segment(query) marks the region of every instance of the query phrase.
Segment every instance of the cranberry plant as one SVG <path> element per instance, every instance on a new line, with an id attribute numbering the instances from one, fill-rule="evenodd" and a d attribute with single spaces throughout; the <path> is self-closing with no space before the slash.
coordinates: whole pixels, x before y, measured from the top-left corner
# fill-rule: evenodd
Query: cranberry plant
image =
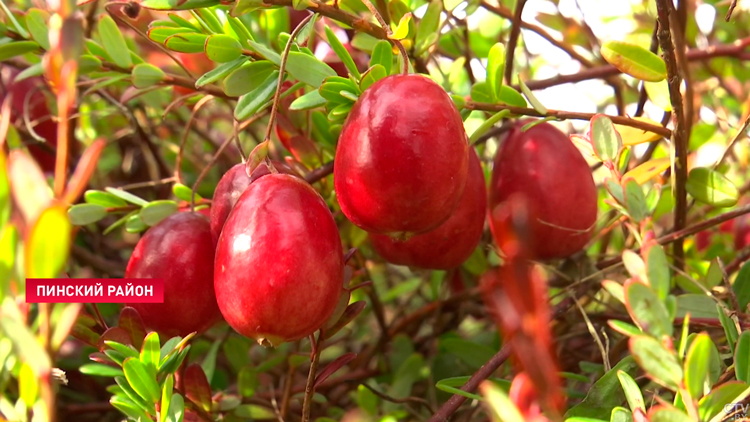
<path id="1" fill-rule="evenodd" d="M 449 421 L 722 421 L 746 417 L 750 391 L 750 238 L 747 130 L 750 123 L 750 9 L 737 0 L 596 2 L 501 0 L 261 0 L 25 1 L 0 2 L 0 416 L 9 421 Z M 26 303 L 26 278 L 161 278 L 165 284 L 165 303 L 61 303 Z"/>

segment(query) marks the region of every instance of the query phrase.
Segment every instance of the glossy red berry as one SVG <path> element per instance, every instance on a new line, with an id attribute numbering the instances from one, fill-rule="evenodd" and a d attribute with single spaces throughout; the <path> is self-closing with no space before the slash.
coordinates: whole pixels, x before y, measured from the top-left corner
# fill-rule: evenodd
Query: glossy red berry
<path id="1" fill-rule="evenodd" d="M 284 342 L 300 339 L 312 334 L 326 322 L 335 310 L 343 289 L 344 266 L 342 245 L 336 224 L 327 205 L 316 191 L 302 179 L 285 174 L 276 173 L 266 175 L 254 181 L 240 197 L 226 221 L 217 246 L 214 278 L 218 304 L 225 319 L 236 331 L 263 344 L 276 346 Z"/>
<path id="2" fill-rule="evenodd" d="M 334 179 L 335 189 L 342 212 L 357 226 L 369 232 L 405 237 L 429 231 L 446 221 L 458 204 L 465 185 L 468 166 L 469 148 L 461 117 L 451 99 L 439 85 L 423 75 L 411 74 L 389 76 L 375 83 L 363 93 L 355 104 L 344 125 L 339 139 L 334 164 Z"/>
<path id="3" fill-rule="evenodd" d="M 213 267 L 214 251 L 208 218 L 198 213 L 192 212 L 182 212 L 173 214 L 148 230 L 139 240 L 126 268 L 125 278 L 151 278 L 164 279 L 164 303 L 138 303 L 128 304 L 139 312 L 146 326 L 168 336 L 184 336 L 192 332 L 203 332 L 221 319 L 213 288 Z"/>
<path id="4" fill-rule="evenodd" d="M 466 185 L 458 206 L 451 217 L 444 223 L 437 228 L 424 234 L 414 236 L 406 241 L 401 241 L 385 235 L 370 235 L 373 247 L 383 258 L 392 263 L 430 269 L 448 269 L 460 266 L 472 253 L 476 248 L 479 242 L 483 231 L 486 212 L 486 185 L 483 171 L 478 156 L 472 148 L 470 154 L 468 175 Z"/>
<path id="5" fill-rule="evenodd" d="M 549 123 L 541 123 L 523 132 L 522 126 L 534 120 L 524 120 L 516 123 L 500 146 L 495 159 L 489 195 L 490 224 L 497 241 L 499 234 L 495 232 L 495 221 L 503 212 L 502 208 L 514 194 L 523 197 L 529 209 L 529 238 L 532 257 L 541 260 L 567 257 L 581 250 L 590 239 L 593 227 L 597 218 L 597 190 L 588 165 L 582 155 L 566 135 Z"/>
<path id="6" fill-rule="evenodd" d="M 213 196 L 210 221 L 212 238 L 215 244 L 217 242 L 225 222 L 229 214 L 241 195 L 250 184 L 251 180 L 246 171 L 245 163 L 241 163 L 234 166 L 224 174 L 217 185 Z"/>

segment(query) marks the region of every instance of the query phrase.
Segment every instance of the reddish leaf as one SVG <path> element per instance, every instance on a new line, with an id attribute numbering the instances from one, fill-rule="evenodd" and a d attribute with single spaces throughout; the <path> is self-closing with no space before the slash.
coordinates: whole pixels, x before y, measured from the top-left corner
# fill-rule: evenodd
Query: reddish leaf
<path id="1" fill-rule="evenodd" d="M 98 347 L 100 336 L 89 328 L 81 323 L 76 323 L 71 331 L 71 335 L 81 341 L 85 343 L 94 347 Z"/>
<path id="2" fill-rule="evenodd" d="M 337 371 L 356 358 L 357 354 L 349 352 L 343 355 L 338 358 L 325 367 L 318 375 L 315 380 L 314 386 L 317 387 L 322 383 L 329 377 Z"/>
<path id="3" fill-rule="evenodd" d="M 118 323 L 119 327 L 126 331 L 133 342 L 133 346 L 140 350 L 144 339 L 146 335 L 146 330 L 142 319 L 137 311 L 131 307 L 125 307 L 121 310 Z"/>
<path id="4" fill-rule="evenodd" d="M 329 328 L 325 330 L 324 338 L 330 338 L 348 324 L 362 312 L 366 305 L 366 301 L 358 301 L 348 305 L 344 312 L 337 322 Z"/>
<path id="5" fill-rule="evenodd" d="M 14 200 L 26 223 L 32 223 L 50 205 L 52 198 L 52 194 L 42 171 L 34 160 L 25 152 L 21 150 L 12 150 L 8 158 L 8 176 Z"/>
<path id="6" fill-rule="evenodd" d="M 211 388 L 206 376 L 202 368 L 199 364 L 190 364 L 185 370 L 183 376 L 183 383 L 187 398 L 195 404 L 207 411 L 210 411 L 211 407 Z"/>
<path id="7" fill-rule="evenodd" d="M 118 327 L 111 327 L 103 333 L 98 342 L 97 346 L 102 352 L 106 346 L 104 342 L 107 341 L 114 341 L 123 344 L 128 345 L 132 345 L 132 341 L 128 332 L 122 328 Z"/>
<path id="8" fill-rule="evenodd" d="M 108 365 L 115 367 L 116 364 L 105 354 L 100 352 L 90 353 L 89 357 L 92 361 Z"/>
<path id="9" fill-rule="evenodd" d="M 86 188 L 89 180 L 95 169 L 102 151 L 106 144 L 103 139 L 99 139 L 86 149 L 82 155 L 76 168 L 67 186 L 64 198 L 67 203 L 71 204 L 75 203 Z"/>

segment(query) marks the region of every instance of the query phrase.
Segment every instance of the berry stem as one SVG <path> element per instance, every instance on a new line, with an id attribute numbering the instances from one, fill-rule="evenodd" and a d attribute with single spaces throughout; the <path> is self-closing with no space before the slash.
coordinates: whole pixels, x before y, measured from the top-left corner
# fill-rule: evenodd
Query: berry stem
<path id="1" fill-rule="evenodd" d="M 277 85 L 272 104 L 271 112 L 267 128 L 264 139 L 264 141 L 270 140 L 271 134 L 278 110 L 283 81 L 285 74 L 285 69 L 289 53 L 292 45 L 295 39 L 308 22 L 316 16 L 315 14 L 310 14 L 298 24 L 298 25 L 292 32 L 286 44 L 282 54 L 279 69 L 279 75 Z"/>
<path id="2" fill-rule="evenodd" d="M 369 0 L 363 0 L 363 2 L 367 7 L 371 13 L 378 21 L 387 35 L 388 40 L 395 45 L 398 49 L 402 57 L 403 61 L 403 65 L 402 74 L 408 74 L 409 66 L 409 59 L 408 54 L 405 49 L 402 43 L 398 40 L 393 38 L 393 33 L 389 24 L 385 20 L 373 3 Z"/>
<path id="3" fill-rule="evenodd" d="M 310 338 L 313 349 L 311 360 L 311 364 L 308 375 L 305 391 L 302 414 L 302 422 L 309 422 L 310 420 L 311 406 L 315 388 L 315 380 L 322 347 L 322 339 L 316 344 L 315 339 L 313 334 Z"/>

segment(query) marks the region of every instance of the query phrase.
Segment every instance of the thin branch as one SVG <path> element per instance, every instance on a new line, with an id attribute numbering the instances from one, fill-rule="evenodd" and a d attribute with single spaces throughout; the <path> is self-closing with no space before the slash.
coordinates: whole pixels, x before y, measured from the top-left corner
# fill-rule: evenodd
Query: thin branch
<path id="1" fill-rule="evenodd" d="M 506 83 L 509 84 L 512 82 L 513 67 L 514 61 L 514 52 L 519 38 L 522 22 L 522 15 L 526 0 L 517 0 L 514 16 L 513 16 L 511 32 L 509 38 L 506 51 L 506 56 L 504 78 Z"/>
<path id="2" fill-rule="evenodd" d="M 673 166 L 675 179 L 674 183 L 676 202 L 674 218 L 674 230 L 678 231 L 685 227 L 687 212 L 687 192 L 686 188 L 687 174 L 688 134 L 686 124 L 686 120 L 683 109 L 683 101 L 680 89 L 681 83 L 674 46 L 672 40 L 669 17 L 672 8 L 670 0 L 657 0 L 657 8 L 659 25 L 658 38 L 667 70 L 667 79 L 669 87 L 670 98 L 673 109 L 674 130 L 672 132 L 672 139 L 676 162 Z M 684 269 L 684 247 L 682 239 L 676 239 L 673 245 L 673 251 L 675 264 L 679 269 Z"/>
<path id="3" fill-rule="evenodd" d="M 314 335 L 310 337 L 313 347 L 313 353 L 311 359 L 311 364 L 308 375 L 303 403 L 302 422 L 310 422 L 312 399 L 315 389 L 315 379 L 322 349 L 322 339 L 316 345 Z"/>
<path id="4" fill-rule="evenodd" d="M 738 140 L 746 136 L 747 129 L 750 124 L 750 112 L 740 128 L 732 139 L 726 147 L 721 157 L 715 165 L 714 168 L 718 167 L 724 162 L 731 152 L 732 149 Z"/>
<path id="5" fill-rule="evenodd" d="M 592 113 L 571 112 L 558 110 L 547 110 L 547 113 L 543 114 L 532 108 L 519 107 L 499 104 L 480 103 L 471 101 L 465 102 L 465 108 L 471 110 L 479 110 L 495 112 L 508 109 L 514 114 L 541 117 L 555 117 L 561 119 L 584 120 L 589 120 L 596 114 Z M 655 133 L 665 137 L 671 137 L 672 131 L 662 126 L 652 124 L 622 116 L 608 116 L 613 122 L 613 123 L 636 128 Z"/>

